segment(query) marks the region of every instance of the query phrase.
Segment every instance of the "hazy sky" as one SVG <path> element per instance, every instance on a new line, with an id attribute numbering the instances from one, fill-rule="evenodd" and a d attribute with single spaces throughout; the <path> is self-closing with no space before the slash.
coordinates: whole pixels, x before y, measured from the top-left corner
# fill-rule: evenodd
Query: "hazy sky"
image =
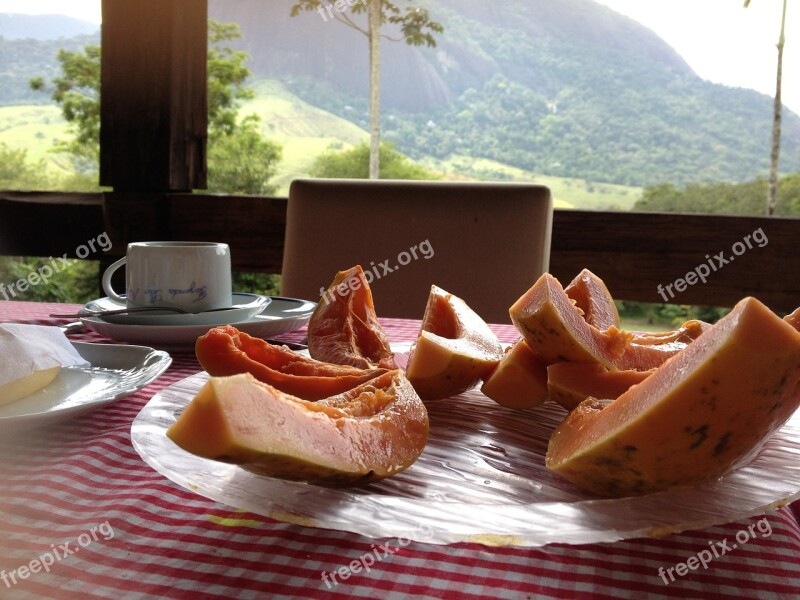
<path id="1" fill-rule="evenodd" d="M 100 0 L 0 0 L 0 13 L 46 14 L 62 14 L 97 23 L 101 22 Z"/>
<path id="2" fill-rule="evenodd" d="M 650 28 L 677 50 L 700 76 L 714 82 L 732 86 L 750 88 L 774 96 L 777 58 L 776 44 L 779 36 L 782 0 L 752 0 L 750 8 L 743 8 L 743 0 L 596 0 Z M 783 102 L 800 114 L 800 3 L 788 2 L 783 78 Z M 34 14 L 64 14 L 95 22 L 100 22 L 100 0 L 0 0 L 0 12 L 14 12 Z"/>
<path id="3" fill-rule="evenodd" d="M 732 86 L 751 88 L 774 97 L 777 65 L 777 44 L 780 32 L 782 0 L 752 0 L 750 6 L 745 10 L 743 0 L 596 0 L 652 29 L 684 58 L 699 76 L 714 82 Z M 800 3 L 791 0 L 787 7 L 783 67 L 782 102 L 800 114 Z"/>

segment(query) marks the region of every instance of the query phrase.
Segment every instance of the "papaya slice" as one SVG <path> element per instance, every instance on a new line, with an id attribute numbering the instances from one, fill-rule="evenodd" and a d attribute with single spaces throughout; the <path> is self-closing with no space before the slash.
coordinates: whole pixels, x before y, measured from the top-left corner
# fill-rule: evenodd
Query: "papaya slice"
<path id="1" fill-rule="evenodd" d="M 654 371 L 620 370 L 609 370 L 597 363 L 559 362 L 546 367 L 547 375 L 547 388 L 550 399 L 569 411 L 573 410 L 582 402 L 588 398 L 613 400 L 617 398 L 633 386 L 645 380 Z"/>
<path id="2" fill-rule="evenodd" d="M 751 459 L 767 439 L 793 414 L 800 404 L 800 333 L 754 298 L 745 298 L 732 311 L 644 380 L 607 405 L 597 404 L 592 398 L 581 404 L 557 427 L 550 440 L 546 458 L 548 468 L 589 491 L 604 496 L 638 495 L 712 480 Z"/>
<path id="3" fill-rule="evenodd" d="M 612 326 L 603 331 L 585 321 L 583 310 L 576 306 L 556 278 L 546 273 L 508 309 L 511 319 L 527 343 L 548 365 L 559 362 L 583 362 L 600 364 L 608 369 L 649 370 L 658 366 L 684 348 L 709 326 L 698 321 L 691 321 L 677 331 L 663 334 L 635 334 Z"/>
<path id="4" fill-rule="evenodd" d="M 310 356 L 320 361 L 367 369 L 375 367 L 394 369 L 396 365 L 390 346 L 376 315 L 372 293 L 361 266 L 357 265 L 349 269 L 339 272 L 320 300 L 308 323 L 308 343 Z"/>
<path id="5" fill-rule="evenodd" d="M 317 402 L 310 402 L 282 392 L 247 373 L 226 377 L 211 377 L 166 433 L 183 450 L 202 457 L 232 463 L 267 476 L 328 486 L 355 485 L 387 477 L 406 469 L 416 461 L 426 445 L 429 428 L 427 411 L 413 388 L 400 370 L 388 371 L 348 391 Z"/>
<path id="6" fill-rule="evenodd" d="M 632 335 L 615 328 L 603 332 L 587 323 L 582 314 L 573 304 L 556 278 L 546 273 L 508 309 L 511 319 L 528 345 L 548 364 L 565 361 L 598 363 L 608 368 L 614 368 L 613 359 L 622 355 Z"/>
<path id="7" fill-rule="evenodd" d="M 618 310 L 610 293 L 602 279 L 587 269 L 583 269 L 564 289 L 568 297 L 575 302 L 575 306 L 580 309 L 586 322 L 600 330 L 605 330 L 611 327 L 620 328 L 620 320 Z"/>
<path id="8" fill-rule="evenodd" d="M 524 340 L 520 340 L 507 350 L 497 366 L 485 380 L 481 388 L 482 393 L 499 404 L 510 408 L 521 409 L 537 406 L 548 399 L 548 368 L 542 359 L 531 350 Z"/>
<path id="9" fill-rule="evenodd" d="M 286 393 L 308 400 L 318 400 L 349 390 L 387 371 L 379 368 L 365 369 L 321 362 L 297 353 L 284 346 L 274 345 L 240 331 L 232 325 L 215 327 L 197 339 L 195 346 L 196 355 L 202 367 L 212 376 L 228 376 L 246 372 Z"/>
<path id="10" fill-rule="evenodd" d="M 496 335 L 480 316 L 475 313 L 462 299 L 434 285 L 428 297 L 420 334 L 409 357 L 406 372 L 408 378 L 423 400 L 441 399 L 461 393 L 474 387 L 496 367 L 503 355 L 502 347 Z"/>

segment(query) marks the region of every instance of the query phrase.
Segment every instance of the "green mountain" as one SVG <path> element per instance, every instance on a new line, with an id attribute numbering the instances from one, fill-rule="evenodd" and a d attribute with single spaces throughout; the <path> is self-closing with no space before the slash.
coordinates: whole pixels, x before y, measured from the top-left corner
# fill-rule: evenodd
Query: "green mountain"
<path id="1" fill-rule="evenodd" d="M 772 98 L 749 90 L 730 88 L 701 80 L 675 51 L 648 29 L 591 0 L 419 0 L 446 29 L 435 49 L 413 48 L 401 43 L 384 43 L 383 79 L 384 135 L 413 158 L 444 160 L 458 154 L 493 160 L 537 173 L 633 185 L 650 185 L 658 182 L 747 181 L 768 171 L 772 110 Z M 304 100 L 366 127 L 367 50 L 365 37 L 316 12 L 289 17 L 294 0 L 209 0 L 211 17 L 239 23 L 245 36 L 241 46 L 253 57 L 249 65 L 257 77 L 280 80 Z M 800 116 L 785 110 L 781 169 L 786 172 L 800 171 Z"/>
<path id="2" fill-rule="evenodd" d="M 51 104 L 49 95 L 31 90 L 28 83 L 32 77 L 41 76 L 49 80 L 60 74 L 59 66 L 56 57 L 60 48 L 75 51 L 79 50 L 88 44 L 100 44 L 100 35 L 80 35 L 67 38 L 47 39 L 38 39 L 28 38 L 16 39 L 7 36 L 8 32 L 0 35 L 0 106 L 31 104 Z"/>
<path id="3" fill-rule="evenodd" d="M 383 78 L 384 136 L 401 151 L 431 167 L 471 177 L 503 179 L 567 177 L 578 183 L 572 188 L 596 196 L 602 188 L 610 193 L 597 206 L 627 205 L 616 187 L 600 187 L 597 183 L 642 186 L 662 182 L 747 181 L 767 173 L 771 131 L 772 99 L 756 92 L 717 85 L 701 80 L 671 47 L 646 28 L 590 0 L 419 0 L 446 29 L 435 49 L 416 48 L 400 43 L 384 43 Z M 303 174 L 315 156 L 328 147 L 347 147 L 363 139 L 368 120 L 367 102 L 368 66 L 365 37 L 316 12 L 289 17 L 294 0 L 209 0 L 210 17 L 239 24 L 244 35 L 240 45 L 252 56 L 249 64 L 260 92 L 257 100 L 245 108 L 263 115 L 265 133 L 285 145 L 286 164 L 281 172 L 281 183 Z M 29 91 L 28 80 L 35 75 L 50 78 L 58 74 L 57 49 L 77 49 L 100 40 L 98 34 L 56 39 L 62 30 L 49 27 L 50 17 L 30 17 L 32 26 L 20 30 L 16 17 L 0 22 L 0 60 L 0 107 L 6 107 L 0 125 L 0 139 L 9 143 L 27 131 L 36 135 L 32 156 L 41 156 L 64 127 L 51 113 L 25 109 L 31 105 L 52 106 L 49 95 Z M 786 110 L 784 114 L 781 171 L 800 172 L 800 117 Z M 22 34 L 32 29 L 51 39 L 33 39 Z"/>

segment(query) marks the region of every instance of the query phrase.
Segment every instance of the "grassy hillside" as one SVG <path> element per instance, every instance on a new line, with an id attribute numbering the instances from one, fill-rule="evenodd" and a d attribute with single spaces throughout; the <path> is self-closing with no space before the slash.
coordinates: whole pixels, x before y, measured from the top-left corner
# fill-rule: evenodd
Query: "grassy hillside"
<path id="1" fill-rule="evenodd" d="M 60 111 L 55 105 L 30 105 L 26 106 L 6 106 L 0 107 L 0 143 L 4 143 L 11 149 L 26 149 L 29 162 L 34 162 L 43 159 L 54 172 L 63 172 L 64 159 L 51 152 L 54 141 L 65 136 L 66 132 L 66 122 L 62 119 Z"/>
<path id="2" fill-rule="evenodd" d="M 276 181 L 281 195 L 288 193 L 289 184 L 294 178 L 306 176 L 315 158 L 329 148 L 346 149 L 367 140 L 367 132 L 351 122 L 304 102 L 276 81 L 260 81 L 255 84 L 256 97 L 242 107 L 242 115 L 254 113 L 261 117 L 263 135 L 283 145 L 283 157 Z M 447 179 L 463 179 L 534 182 L 546 185 L 552 190 L 557 208 L 614 209 L 629 210 L 642 193 L 639 188 L 540 175 L 495 161 L 464 156 L 456 156 L 443 161 L 428 157 L 420 161 L 424 166 L 441 173 Z M 51 152 L 53 141 L 66 136 L 66 125 L 55 105 L 0 106 L 0 141 L 15 149 L 27 149 L 29 161 L 35 161 L 44 158 L 53 172 L 63 171 L 60 165 L 65 159 Z"/>
<path id="3" fill-rule="evenodd" d="M 279 194 L 286 194 L 291 180 L 299 176 L 306 175 L 315 158 L 330 147 L 345 149 L 368 139 L 368 135 L 364 130 L 344 119 L 312 106 L 287 91 L 280 83 L 271 81 L 262 81 L 255 84 L 256 98 L 243 105 L 242 114 L 256 113 L 261 117 L 263 135 L 283 145 L 283 158 L 276 181 L 279 186 Z"/>
<path id="4" fill-rule="evenodd" d="M 630 210 L 641 195 L 642 188 L 604 183 L 596 183 L 578 179 L 563 178 L 538 174 L 492 160 L 465 156 L 454 156 L 445 161 L 428 158 L 421 161 L 427 167 L 445 173 L 454 174 L 473 179 L 521 182 L 531 182 L 548 186 L 552 191 L 555 208 L 574 208 L 596 210 Z"/>

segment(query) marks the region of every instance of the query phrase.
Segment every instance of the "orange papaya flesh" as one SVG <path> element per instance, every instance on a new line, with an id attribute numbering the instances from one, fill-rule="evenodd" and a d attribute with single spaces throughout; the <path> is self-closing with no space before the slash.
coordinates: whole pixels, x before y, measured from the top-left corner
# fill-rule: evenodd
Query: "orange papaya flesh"
<path id="1" fill-rule="evenodd" d="M 585 321 L 600 330 L 605 330 L 611 327 L 620 328 L 620 320 L 618 311 L 613 299 L 603 280 L 587 269 L 583 269 L 564 289 L 568 297 L 574 301 L 576 307 L 580 310 Z"/>
<path id="2" fill-rule="evenodd" d="M 531 350 L 524 340 L 520 340 L 507 350 L 505 354 L 491 374 L 486 377 L 481 388 L 482 393 L 499 404 L 510 408 L 521 409 L 533 407 L 543 403 L 548 397 L 547 374 L 547 366 L 542 359 Z"/>
<path id="3" fill-rule="evenodd" d="M 337 274 L 318 304 L 308 323 L 308 344 L 311 357 L 324 362 L 353 366 L 364 369 L 377 367 L 393 369 L 397 368 L 388 341 L 378 320 L 374 305 L 371 289 L 361 266 L 357 265 Z"/>
<path id="4" fill-rule="evenodd" d="M 461 339 L 491 354 L 502 355 L 502 347 L 496 335 L 482 318 L 470 308 L 464 300 L 434 285 L 432 285 L 423 317 L 421 329 L 447 339 Z"/>
<path id="5" fill-rule="evenodd" d="M 423 400 L 443 399 L 473 388 L 496 367 L 503 355 L 502 347 L 496 335 L 480 316 L 475 313 L 462 299 L 434 285 L 428 297 L 420 334 L 412 349 L 405 373 Z"/>
<path id="6" fill-rule="evenodd" d="M 622 355 L 613 358 L 612 362 L 615 368 L 623 370 L 648 371 L 657 368 L 672 356 L 679 352 L 696 339 L 705 331 L 712 326 L 707 323 L 697 320 L 686 321 L 678 330 L 666 332 L 646 333 L 633 333 L 623 351 Z"/>
<path id="7" fill-rule="evenodd" d="M 297 353 L 284 346 L 274 345 L 240 331 L 229 325 L 214 328 L 198 338 L 195 345 L 195 353 L 202 367 L 212 376 L 226 376 L 249 372 L 262 382 L 267 383 L 286 393 L 308 400 L 316 400 L 349 390 L 387 371 L 379 368 L 361 369 L 355 367 L 325 363 Z"/>
<path id="8" fill-rule="evenodd" d="M 546 460 L 548 468 L 585 489 L 603 496 L 638 495 L 712 480 L 751 459 L 763 444 L 795 411 L 800 403 L 800 333 L 754 298 L 745 298 L 732 311 L 648 377 L 607 405 L 598 405 L 591 398 L 578 406 L 556 429 L 550 440 Z"/>
<path id="9" fill-rule="evenodd" d="M 168 437 L 184 450 L 202 457 L 240 465 L 244 468 L 268 476 L 329 486 L 354 485 L 387 477 L 407 468 L 415 462 L 426 445 L 429 428 L 427 410 L 400 369 L 386 372 L 346 392 L 315 402 L 294 397 L 256 379 L 248 373 L 225 377 L 211 377 L 167 432 Z"/>
<path id="10" fill-rule="evenodd" d="M 609 370 L 597 363 L 560 362 L 547 366 L 547 388 L 550 399 L 569 411 L 574 410 L 580 403 L 589 398 L 614 400 L 627 391 L 633 386 L 645 380 L 654 371 L 620 370 Z"/>

